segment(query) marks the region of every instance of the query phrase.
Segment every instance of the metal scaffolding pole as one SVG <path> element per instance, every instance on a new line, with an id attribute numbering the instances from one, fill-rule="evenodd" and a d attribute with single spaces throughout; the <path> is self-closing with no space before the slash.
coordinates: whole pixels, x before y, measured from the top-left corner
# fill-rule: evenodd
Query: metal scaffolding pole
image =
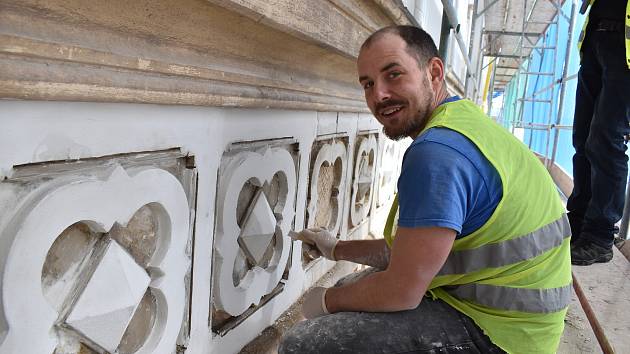
<path id="1" fill-rule="evenodd" d="M 468 53 L 470 54 L 471 60 L 475 67 L 471 69 L 473 73 L 472 76 L 468 73 L 465 83 L 465 95 L 474 102 L 476 102 L 479 88 L 477 83 L 470 79 L 472 77 L 479 77 L 479 73 L 480 61 L 482 57 L 481 43 L 483 39 L 483 33 L 482 26 L 479 25 L 483 19 L 482 17 L 483 13 L 496 3 L 496 1 L 487 6 L 479 13 L 478 10 L 480 0 L 474 0 L 471 24 L 471 29 Z M 474 61 L 473 59 L 473 55 L 475 55 Z"/>
<path id="2" fill-rule="evenodd" d="M 492 71 L 489 89 L 488 96 L 488 100 L 487 104 L 488 110 L 486 115 L 491 116 L 492 108 L 492 102 L 494 89 L 496 72 L 496 64 L 495 64 Z M 496 62 L 496 57 L 495 60 Z"/>
<path id="3" fill-rule="evenodd" d="M 567 76 L 572 47 L 570 44 L 576 20 L 576 11 L 577 5 L 575 0 L 573 0 L 572 3 L 571 14 L 568 31 L 569 45 L 565 52 L 563 71 L 562 78 L 560 81 L 560 85 L 559 103 L 558 114 L 555 125 L 559 126 L 561 123 L 562 116 L 564 112 L 564 104 L 566 89 L 566 82 L 569 80 L 564 80 Z M 559 137 L 559 129 L 554 129 L 554 140 L 551 158 L 549 165 L 549 167 L 553 166 L 555 162 Z"/>
<path id="4" fill-rule="evenodd" d="M 473 70 L 471 60 L 467 51 L 466 46 L 462 37 L 459 31 L 460 24 L 458 23 L 456 12 L 453 6 L 449 0 L 442 0 L 443 7 L 447 17 L 449 23 L 454 33 L 455 38 L 461 53 L 466 63 L 466 68 L 467 74 L 471 79 L 476 87 L 477 83 L 477 79 Z"/>
<path id="5" fill-rule="evenodd" d="M 553 7 L 553 17 L 548 20 L 536 19 L 538 0 L 522 0 L 514 4 L 522 14 L 520 29 L 506 31 L 509 11 L 511 0 L 505 0 L 505 10 L 502 31 L 497 28 L 483 29 L 484 34 L 495 36 L 519 36 L 516 45 L 511 52 L 504 53 L 500 51 L 486 55 L 495 57 L 496 62 L 501 58 L 512 58 L 518 60 L 518 66 L 512 67 L 502 63 L 496 66 L 497 72 L 493 76 L 495 83 L 502 85 L 509 80 L 504 79 L 509 73 L 512 78 L 504 95 L 513 96 L 501 115 L 505 121 L 505 125 L 512 123 L 511 131 L 515 134 L 515 128 L 524 128 L 529 134 L 527 142 L 531 149 L 534 143 L 545 159 L 544 163 L 548 166 L 555 158 L 559 127 L 564 108 L 555 105 L 560 101 L 563 105 L 565 99 L 566 83 L 574 77 L 567 77 L 566 70 L 563 75 L 559 75 L 558 51 L 564 43 L 560 43 L 562 19 L 567 18 L 574 22 L 575 14 L 570 19 L 562 9 L 563 0 L 548 0 Z M 532 31 L 530 26 L 545 24 L 546 28 L 542 38 L 534 43 L 534 38 L 541 34 Z M 475 0 L 474 14 L 479 16 L 482 0 Z M 540 140 L 534 140 L 533 131 L 542 131 L 546 131 L 545 137 L 540 136 Z M 534 53 L 540 54 L 540 69 L 533 68 L 539 63 Z M 504 71 L 509 68 L 514 68 L 516 75 L 511 71 Z M 489 1 L 493 6 L 496 1 Z M 488 108 L 492 105 L 487 102 Z M 534 124 L 538 125 L 534 130 Z M 555 30 L 555 34 L 550 30 Z"/>
<path id="6" fill-rule="evenodd" d="M 560 14 L 562 13 L 560 0 L 556 0 L 554 4 L 558 12 L 556 16 L 555 23 L 555 41 L 553 46 L 543 46 L 543 48 L 547 48 L 553 50 L 552 64 L 553 68 L 551 72 L 551 83 L 555 82 L 555 67 L 557 59 L 557 52 L 559 44 L 560 34 Z M 547 167 L 550 168 L 549 163 L 549 153 L 551 138 L 551 130 L 552 132 L 554 122 L 553 117 L 553 104 L 549 104 L 549 116 L 547 122 L 549 124 L 546 136 L 545 152 L 544 157 L 544 162 Z M 555 94 L 555 90 L 551 90 L 551 97 L 550 99 L 553 103 Z M 556 121 L 561 118 L 559 110 L 556 114 L 557 114 Z M 541 54 L 541 61 L 543 56 Z M 564 76 L 564 72 L 562 76 Z"/>
<path id="7" fill-rule="evenodd" d="M 520 80 L 523 73 L 529 71 L 527 67 L 523 72 L 523 38 L 524 38 L 527 25 L 527 17 L 526 13 L 527 5 L 528 0 L 523 0 L 523 14 L 521 31 L 521 35 L 518 50 L 519 52 L 518 57 L 519 71 L 517 75 L 516 82 L 516 94 L 518 95 L 520 88 Z M 518 108 L 518 113 L 516 114 L 516 118 L 520 124 L 521 128 L 523 125 L 523 121 L 522 116 L 524 108 L 524 101 L 516 99 L 515 101 Z M 523 91 L 523 95 L 525 95 L 527 90 L 528 77 L 529 76 L 525 75 L 525 86 Z M 504 18 L 504 23 L 506 22 L 506 18 Z M 529 60 L 527 65 L 529 68 Z M 520 102 L 520 105 L 517 103 Z M 507 10 L 506 15 L 507 17 Z M 512 125 L 515 126 L 516 124 Z M 513 131 L 514 134 L 514 128 Z"/>

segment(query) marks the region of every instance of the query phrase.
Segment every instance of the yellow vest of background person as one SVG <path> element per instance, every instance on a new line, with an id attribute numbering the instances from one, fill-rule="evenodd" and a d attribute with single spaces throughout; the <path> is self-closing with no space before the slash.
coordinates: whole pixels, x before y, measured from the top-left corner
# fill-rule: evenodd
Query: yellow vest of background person
<path id="1" fill-rule="evenodd" d="M 565 212 L 554 183 L 542 164 L 525 146 L 502 127 L 492 121 L 475 105 L 466 99 L 440 105 L 432 114 L 425 130 L 434 127 L 445 127 L 461 133 L 472 141 L 499 173 L 503 189 L 503 196 L 490 219 L 474 233 L 455 241 L 445 264 L 429 286 L 429 292 L 474 320 L 497 346 L 510 353 L 555 353 L 564 328 L 564 319 L 571 295 L 570 228 Z M 390 247 L 394 235 L 399 201 L 395 198 L 383 233 Z"/>
<path id="2" fill-rule="evenodd" d="M 628 1 L 626 6 L 625 23 L 625 40 L 626 60 L 626 64 L 630 70 L 630 1 Z M 581 47 L 584 40 L 586 33 L 586 29 L 589 21 L 588 14 L 587 16 L 578 40 L 578 49 L 581 54 Z M 590 0 L 589 7 L 593 7 L 592 6 L 596 0 Z"/>

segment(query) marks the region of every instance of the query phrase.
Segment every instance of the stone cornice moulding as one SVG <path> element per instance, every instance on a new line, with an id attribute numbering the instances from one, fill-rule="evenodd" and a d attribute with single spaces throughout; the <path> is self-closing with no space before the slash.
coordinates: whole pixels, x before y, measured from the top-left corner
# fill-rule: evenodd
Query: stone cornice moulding
<path id="1" fill-rule="evenodd" d="M 401 2 L 376 0 L 359 2 L 346 0 L 306 1 L 209 0 L 201 3 L 190 0 L 180 0 L 177 7 L 165 0 L 131 2 L 115 1 L 107 6 L 94 3 L 88 6 L 78 0 L 67 3 L 7 0 L 0 9 L 0 97 L 13 99 L 143 103 L 258 108 L 269 108 L 353 112 L 368 112 L 360 87 L 356 82 L 355 58 L 361 41 L 374 30 L 398 21 L 405 24 L 411 21 Z"/>
<path id="2" fill-rule="evenodd" d="M 231 71 L 198 66 L 179 64 L 145 58 L 127 56 L 76 46 L 46 42 L 0 34 L 0 53 L 8 55 L 15 55 L 59 61 L 64 61 L 90 65 L 95 65 L 121 69 L 134 70 L 143 72 L 217 81 L 222 82 L 276 88 L 305 93 L 342 98 L 353 100 L 362 100 L 364 96 L 348 90 L 335 92 L 312 86 L 270 78 L 243 71 L 239 72 L 235 70 Z"/>
<path id="3" fill-rule="evenodd" d="M 379 0 L 363 1 L 341 0 L 321 0 L 317 1 L 307 0 L 207 0 L 210 2 L 234 11 L 282 31 L 290 33 L 300 38 L 328 47 L 352 58 L 356 58 L 361 44 L 371 33 L 382 27 L 393 24 L 415 24 L 413 17 L 405 10 L 401 0 Z M 327 14 L 327 16 L 316 16 L 319 14 Z"/>
<path id="4" fill-rule="evenodd" d="M 284 81 L 243 72 L 214 69 L 125 56 L 80 47 L 50 43 L 0 34 L 0 97 L 22 99 L 100 102 L 119 102 L 257 108 L 297 109 L 331 111 L 368 112 L 360 90 L 343 86 L 338 83 L 327 82 L 325 86 L 316 86 Z M 119 78 L 120 85 L 111 84 L 113 78 Z M 126 78 L 130 81 L 122 86 Z"/>

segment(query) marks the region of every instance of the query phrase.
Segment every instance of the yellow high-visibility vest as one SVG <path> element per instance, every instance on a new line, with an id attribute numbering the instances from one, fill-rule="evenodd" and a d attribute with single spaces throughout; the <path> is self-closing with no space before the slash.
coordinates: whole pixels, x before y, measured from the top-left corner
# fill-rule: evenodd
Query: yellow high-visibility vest
<path id="1" fill-rule="evenodd" d="M 474 104 L 466 99 L 440 105 L 432 114 L 425 130 L 434 127 L 445 127 L 461 133 L 474 143 L 497 171 L 501 179 L 503 195 L 494 213 L 484 225 L 470 235 L 456 240 L 444 265 L 430 284 L 429 291 L 434 297 L 439 298 L 475 321 L 497 346 L 510 353 L 555 353 L 564 328 L 564 319 L 571 297 L 570 228 L 566 214 L 555 185 L 544 166 L 524 144 L 489 118 Z M 394 236 L 398 205 L 396 197 L 384 231 L 385 238 L 390 246 Z"/>

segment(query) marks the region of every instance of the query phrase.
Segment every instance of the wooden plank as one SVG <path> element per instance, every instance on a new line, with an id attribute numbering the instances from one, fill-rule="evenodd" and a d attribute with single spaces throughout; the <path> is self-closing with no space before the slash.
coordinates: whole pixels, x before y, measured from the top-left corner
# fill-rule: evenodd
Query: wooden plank
<path id="1" fill-rule="evenodd" d="M 603 264 L 599 263 L 588 266 L 573 266 L 573 272 L 585 294 L 587 299 L 604 331 L 606 336 L 616 353 L 626 353 L 630 351 L 630 315 L 630 262 L 613 246 L 614 256 L 611 262 Z"/>
<path id="2" fill-rule="evenodd" d="M 564 330 L 557 353 L 562 354 L 591 353 L 600 353 L 601 351 L 596 338 L 589 324 L 587 317 L 582 308 L 574 291 L 572 293 L 571 302 L 565 320 L 565 326 Z"/>

